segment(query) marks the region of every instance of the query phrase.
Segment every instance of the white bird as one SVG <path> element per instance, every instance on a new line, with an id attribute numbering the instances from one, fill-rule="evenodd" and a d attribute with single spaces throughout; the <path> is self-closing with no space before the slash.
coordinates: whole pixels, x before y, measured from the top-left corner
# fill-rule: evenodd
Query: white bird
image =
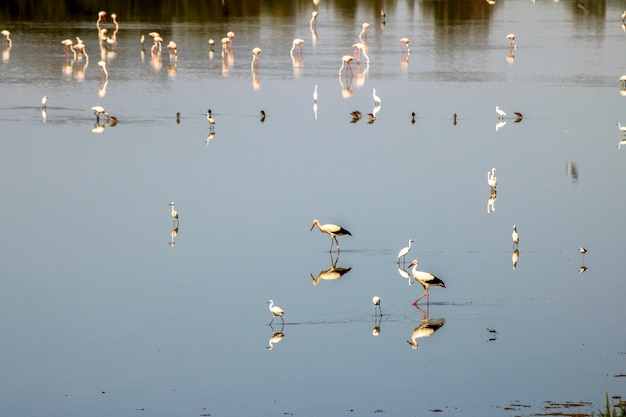
<path id="1" fill-rule="evenodd" d="M 212 117 L 212 114 L 211 109 L 209 109 L 206 114 L 208 123 L 210 124 L 210 130 L 213 131 L 214 129 L 215 121 Z"/>
<path id="2" fill-rule="evenodd" d="M 314 90 L 313 96 L 314 102 L 317 102 L 318 96 L 318 87 L 316 83 Z"/>
<path id="3" fill-rule="evenodd" d="M 625 135 L 626 133 L 626 126 L 622 126 L 620 122 L 618 122 L 617 125 L 620 131 L 624 133 Z"/>
<path id="4" fill-rule="evenodd" d="M 372 90 L 372 94 L 375 106 L 380 105 L 381 103 L 381 99 L 376 94 L 376 90 L 374 87 Z"/>
<path id="5" fill-rule="evenodd" d="M 404 54 L 406 53 L 407 55 L 410 54 L 410 46 L 409 48 L 410 39 L 405 37 L 400 39 L 401 45 L 401 53 Z"/>
<path id="6" fill-rule="evenodd" d="M 284 320 L 283 317 L 284 313 L 283 309 L 277 306 L 274 306 L 274 302 L 271 299 L 266 303 L 269 304 L 269 309 L 270 311 L 273 315 L 272 321 L 269 323 L 273 322 L 274 318 L 276 317 L 280 317 L 284 324 Z"/>
<path id="7" fill-rule="evenodd" d="M 510 33 L 506 35 L 506 39 L 509 41 L 509 47 L 512 48 L 516 48 L 515 38 L 515 34 L 514 33 Z"/>
<path id="8" fill-rule="evenodd" d="M 176 227 L 178 226 L 179 216 L 179 215 L 175 208 L 175 202 L 172 202 L 168 204 L 171 206 L 171 216 L 173 220 Z"/>
<path id="9" fill-rule="evenodd" d="M 514 244 L 515 247 L 517 247 L 519 242 L 519 235 L 516 228 L 516 225 L 514 225 L 512 233 L 512 240 Z"/>
<path id="10" fill-rule="evenodd" d="M 427 318 L 420 321 L 420 325 L 413 330 L 411 337 L 411 341 L 406 341 L 413 349 L 418 349 L 418 344 L 416 339 L 430 336 L 433 334 L 445 324 L 445 318 Z"/>
<path id="11" fill-rule="evenodd" d="M 318 13 L 317 11 L 313 11 L 311 14 L 310 26 L 310 30 L 313 32 L 315 32 L 316 24 L 316 19 L 318 15 Z"/>
<path id="12" fill-rule="evenodd" d="M 496 107 L 496 113 L 498 114 L 499 118 L 499 119 L 503 119 L 506 115 L 506 112 L 505 112 L 497 106 Z"/>
<path id="13" fill-rule="evenodd" d="M 365 46 L 364 44 L 359 42 L 352 45 L 354 49 L 353 55 L 357 57 L 357 63 L 360 64 L 360 57 L 362 53 L 365 58 L 366 58 L 366 64 L 368 65 L 370 64 L 370 60 L 365 50 Z"/>
<path id="14" fill-rule="evenodd" d="M 297 38 L 293 40 L 292 47 L 290 51 L 290 55 L 294 56 L 293 55 L 294 50 L 301 55 L 302 55 L 304 44 L 304 40 L 302 39 Z"/>
<path id="15" fill-rule="evenodd" d="M 400 263 L 400 258 L 405 258 L 411 249 L 411 245 L 413 242 L 413 240 L 411 238 L 408 242 L 408 246 L 401 249 L 398 255 L 398 263 Z"/>
<path id="16" fill-rule="evenodd" d="M 379 296 L 374 296 L 372 300 L 373 303 L 375 307 L 375 313 L 377 309 L 378 311 L 380 316 L 382 316 L 381 305 L 381 301 Z"/>
<path id="17" fill-rule="evenodd" d="M 488 185 L 492 188 L 490 189 L 495 190 L 497 187 L 497 178 L 495 174 L 496 169 L 495 167 L 490 171 L 488 171 L 488 178 L 487 176 Z"/>
<path id="18" fill-rule="evenodd" d="M 338 75 L 341 76 L 344 66 L 345 64 L 346 66 L 346 76 L 349 69 L 352 74 L 352 70 L 350 62 L 354 60 L 354 57 L 351 55 L 344 55 L 342 58 L 342 64 L 339 70 Z"/>
<path id="19" fill-rule="evenodd" d="M 369 31 L 369 27 L 370 27 L 369 23 L 366 22 L 362 24 L 362 30 L 359 35 L 359 39 L 362 43 L 366 43 L 367 41 L 367 35 Z"/>
<path id="20" fill-rule="evenodd" d="M 91 108 L 91 109 L 96 117 L 98 122 L 99 122 L 99 119 L 100 115 L 105 115 L 107 118 L 107 120 L 110 119 L 110 116 L 105 110 L 102 106 L 95 106 Z"/>
<path id="21" fill-rule="evenodd" d="M 262 49 L 258 47 L 256 47 L 252 49 L 252 53 L 253 55 L 251 63 L 251 67 L 254 68 L 255 62 L 258 62 L 259 60 L 259 56 L 262 51 Z"/>
<path id="22" fill-rule="evenodd" d="M 584 256 L 585 253 L 587 253 L 587 249 L 581 246 L 579 248 L 579 252 Z"/>
<path id="23" fill-rule="evenodd" d="M 100 61 L 98 61 L 97 65 L 99 66 L 100 70 L 100 78 L 102 78 L 102 73 L 104 73 L 105 79 L 106 80 L 108 80 L 108 72 L 106 68 L 106 62 L 102 60 Z"/>
<path id="24" fill-rule="evenodd" d="M 42 108 L 42 109 L 46 109 L 47 102 L 48 98 L 49 97 L 45 96 L 44 97 L 43 96 L 41 100 Z"/>
<path id="25" fill-rule="evenodd" d="M 338 225 L 334 224 L 327 224 L 321 225 L 318 219 L 314 219 L 314 220 L 311 226 L 310 231 L 312 231 L 316 224 L 320 232 L 329 234 L 331 237 L 331 243 L 329 251 L 332 251 L 333 241 L 337 244 L 337 250 L 339 253 L 340 249 L 339 244 L 336 238 L 336 236 L 352 235 L 349 231 Z"/>
<path id="26" fill-rule="evenodd" d="M 440 286 L 445 288 L 445 285 L 443 281 L 429 272 L 417 271 L 417 268 L 419 264 L 419 260 L 413 260 L 408 267 L 413 267 L 411 272 L 415 281 L 418 281 L 424 288 L 424 292 L 422 296 L 415 300 L 412 304 L 416 306 L 418 302 L 425 296 L 429 297 L 429 286 Z"/>

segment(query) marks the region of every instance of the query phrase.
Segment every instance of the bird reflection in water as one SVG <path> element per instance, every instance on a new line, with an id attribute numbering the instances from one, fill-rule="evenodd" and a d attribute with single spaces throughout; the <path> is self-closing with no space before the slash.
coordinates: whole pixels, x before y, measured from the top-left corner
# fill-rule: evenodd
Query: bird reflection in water
<path id="1" fill-rule="evenodd" d="M 585 265 L 585 254 L 587 253 L 587 249 L 581 246 L 579 248 L 579 252 L 581 253 L 582 257 L 582 264 L 580 268 L 579 269 L 579 274 L 580 274 L 584 273 L 587 269 L 587 267 Z"/>
<path id="2" fill-rule="evenodd" d="M 412 280 L 410 275 L 407 270 L 398 267 L 398 272 L 402 278 L 406 279 L 408 281 L 408 285 L 411 286 L 413 284 L 413 280 Z"/>
<path id="3" fill-rule="evenodd" d="M 513 270 L 516 270 L 517 265 L 519 258 L 519 251 L 516 247 L 512 252 L 512 256 L 511 257 Z"/>
<path id="4" fill-rule="evenodd" d="M 315 287 L 319 284 L 320 280 L 326 280 L 331 281 L 340 279 L 344 275 L 350 271 L 353 267 L 345 268 L 336 266 L 340 257 L 338 252 L 336 259 L 333 259 L 333 255 L 331 251 L 330 256 L 331 265 L 329 269 L 323 270 L 315 277 L 310 272 L 311 279 Z"/>
<path id="5" fill-rule="evenodd" d="M 417 339 L 431 336 L 445 324 L 445 318 L 429 318 L 429 313 L 416 306 L 423 314 L 423 318 L 420 322 L 419 326 L 415 327 L 411 335 L 411 341 L 407 340 L 407 342 L 413 349 L 417 349 L 418 347 Z"/>
<path id="6" fill-rule="evenodd" d="M 268 341 L 268 346 L 265 347 L 269 350 L 273 350 L 275 344 L 277 344 L 282 341 L 285 335 L 283 332 L 284 328 L 284 321 L 280 330 L 281 331 L 275 331 L 275 330 L 272 326 L 272 324 L 269 325 L 271 330 L 273 334 L 272 335 Z"/>
<path id="7" fill-rule="evenodd" d="M 381 332 L 381 326 L 382 314 L 380 315 L 376 315 L 375 313 L 374 318 L 374 324 L 372 330 L 372 336 L 379 336 Z"/>
<path id="8" fill-rule="evenodd" d="M 572 180 L 573 182 L 577 182 L 579 176 L 577 168 L 576 163 L 571 161 L 568 161 L 566 165 L 566 169 L 567 173 Z"/>
<path id="9" fill-rule="evenodd" d="M 353 77 L 352 72 L 348 74 L 346 71 L 345 82 L 340 73 L 338 79 L 341 87 L 342 93 L 342 98 L 346 99 L 352 97 L 354 93 L 351 89 L 350 90 Z"/>
<path id="10" fill-rule="evenodd" d="M 492 189 L 487 205 L 487 213 L 490 213 L 496 210 L 495 207 L 495 203 L 497 199 L 497 190 L 493 189 Z"/>
<path id="11" fill-rule="evenodd" d="M 175 239 L 178 234 L 179 229 L 177 224 L 171 231 L 170 234 L 171 237 L 169 242 L 168 243 L 171 247 L 175 246 Z"/>
<path id="12" fill-rule="evenodd" d="M 215 137 L 215 133 L 214 131 L 210 131 L 206 139 L 206 145 L 209 145 L 210 141 Z"/>

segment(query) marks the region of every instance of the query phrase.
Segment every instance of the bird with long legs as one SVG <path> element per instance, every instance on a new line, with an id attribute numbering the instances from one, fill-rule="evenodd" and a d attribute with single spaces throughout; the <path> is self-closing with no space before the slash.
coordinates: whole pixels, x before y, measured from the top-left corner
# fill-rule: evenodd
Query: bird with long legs
<path id="1" fill-rule="evenodd" d="M 317 11 L 313 11 L 311 14 L 310 25 L 310 29 L 312 33 L 316 32 L 316 25 L 318 13 Z"/>
<path id="2" fill-rule="evenodd" d="M 510 33 L 506 35 L 506 39 L 509 41 L 509 48 L 512 49 L 516 49 L 515 35 L 514 33 Z"/>
<path id="3" fill-rule="evenodd" d="M 175 208 L 175 202 L 172 201 L 172 202 L 168 204 L 171 206 L 171 216 L 173 220 L 175 228 L 177 229 L 179 224 L 179 214 Z"/>
<path id="4" fill-rule="evenodd" d="M 5 29 L 0 32 L 4 38 L 3 42 L 10 47 L 12 46 L 12 40 L 10 36 L 11 32 L 10 31 Z"/>
<path id="5" fill-rule="evenodd" d="M 257 65 L 259 62 L 259 56 L 262 51 L 262 49 L 258 47 L 254 47 L 252 51 L 252 56 L 251 67 L 254 71 L 255 66 L 255 62 Z"/>
<path id="6" fill-rule="evenodd" d="M 376 94 L 376 90 L 374 87 L 372 90 L 372 95 L 374 102 L 374 104 L 375 106 L 379 106 L 381 104 L 381 100 L 379 96 Z"/>
<path id="7" fill-rule="evenodd" d="M 329 251 L 332 251 L 333 241 L 337 244 L 337 252 L 341 251 L 340 250 L 339 244 L 336 237 L 339 236 L 352 235 L 349 231 L 342 227 L 338 225 L 334 224 L 327 224 L 321 225 L 318 219 L 314 219 L 310 229 L 311 232 L 316 225 L 320 231 L 320 232 L 328 234 L 331 236 L 331 242 Z"/>
<path id="8" fill-rule="evenodd" d="M 210 126 L 210 130 L 213 131 L 214 129 L 215 121 L 212 117 L 212 113 L 211 109 L 208 109 L 207 114 L 206 112 L 207 122 L 208 122 Z"/>
<path id="9" fill-rule="evenodd" d="M 375 315 L 377 312 L 379 316 L 382 316 L 381 304 L 381 300 L 379 296 L 374 296 L 372 300 L 375 310 Z"/>
<path id="10" fill-rule="evenodd" d="M 368 65 L 370 64 L 370 60 L 365 50 L 365 46 L 363 43 L 359 42 L 352 45 L 354 49 L 353 55 L 355 56 L 357 60 L 357 64 L 361 65 L 360 64 L 360 60 L 361 54 L 366 58 L 366 64 Z"/>
<path id="11" fill-rule="evenodd" d="M 266 348 L 269 350 L 273 350 L 275 344 L 276 344 L 283 340 L 283 339 L 285 335 L 281 332 L 283 331 L 277 332 L 273 331 L 273 335 L 272 336 L 268 341 L 268 345 Z"/>
<path id="12" fill-rule="evenodd" d="M 515 248 L 517 248 L 519 243 L 519 235 L 515 224 L 513 227 L 512 236 L 511 234 L 514 247 Z"/>
<path id="13" fill-rule="evenodd" d="M 496 110 L 495 110 L 498 115 L 499 119 L 501 120 L 507 115 L 506 112 L 505 112 L 497 106 L 496 105 Z"/>
<path id="14" fill-rule="evenodd" d="M 619 130 L 626 135 L 626 126 L 622 126 L 620 122 L 618 122 L 617 125 Z"/>
<path id="15" fill-rule="evenodd" d="M 93 106 L 91 109 L 96 117 L 97 122 L 99 123 L 100 117 L 100 115 L 103 115 L 107 117 L 107 120 L 110 119 L 110 116 L 102 106 Z"/>
<path id="16" fill-rule="evenodd" d="M 410 44 L 410 39 L 406 37 L 400 39 L 401 45 L 401 55 L 406 56 L 410 55 L 410 49 L 409 42 Z"/>
<path id="17" fill-rule="evenodd" d="M 303 51 L 304 45 L 304 40 L 299 38 L 295 38 L 292 43 L 292 47 L 290 51 L 290 55 L 293 57 L 294 52 L 302 58 Z"/>
<path id="18" fill-rule="evenodd" d="M 100 78 L 102 81 L 103 77 L 104 79 L 108 80 L 109 75 L 106 66 L 106 62 L 102 60 L 97 62 L 98 66 L 100 69 Z M 103 76 L 104 73 L 104 78 Z"/>
<path id="19" fill-rule="evenodd" d="M 488 171 L 488 175 L 487 180 L 488 184 L 492 191 L 496 190 L 497 186 L 497 178 L 495 174 L 496 169 L 495 167 L 490 171 Z"/>
<path id="20" fill-rule="evenodd" d="M 73 47 L 73 41 L 70 39 L 65 39 L 60 43 L 64 46 L 64 50 L 66 54 L 66 59 L 70 59 L 70 52 L 74 53 L 73 54 L 73 58 L 76 59 L 76 52 Z"/>
<path id="21" fill-rule="evenodd" d="M 344 55 L 342 58 L 342 63 L 340 68 L 338 74 L 341 78 L 341 75 L 345 65 L 346 71 L 346 78 L 349 70 L 351 75 L 352 73 L 352 68 L 350 63 L 355 59 L 352 55 Z"/>
<path id="22" fill-rule="evenodd" d="M 411 238 L 408 242 L 408 246 L 401 249 L 398 254 L 398 262 L 397 262 L 399 265 L 401 257 L 406 263 L 406 255 L 410 252 L 412 243 L 415 242 Z"/>
<path id="23" fill-rule="evenodd" d="M 369 32 L 370 24 L 366 22 L 362 24 L 362 29 L 359 35 L 359 39 L 361 42 L 362 43 L 367 43 L 367 36 Z"/>
<path id="24" fill-rule="evenodd" d="M 413 260 L 408 267 L 410 268 L 412 267 L 411 273 L 415 281 L 419 282 L 424 288 L 424 293 L 412 303 L 415 307 L 422 298 L 426 297 L 429 302 L 429 287 L 434 286 L 439 286 L 445 288 L 445 285 L 443 281 L 431 273 L 417 270 L 419 264 L 419 260 Z"/>
<path id="25" fill-rule="evenodd" d="M 273 316 L 270 325 L 276 317 L 280 317 L 282 321 L 284 325 L 284 318 L 283 320 L 284 313 L 285 313 L 283 309 L 278 306 L 274 306 L 274 301 L 270 299 L 266 304 L 269 304 L 269 309 Z"/>
<path id="26" fill-rule="evenodd" d="M 100 31 L 100 23 L 105 21 L 107 12 L 105 11 L 101 11 L 99 12 L 98 13 L 98 18 L 96 23 L 98 31 L 99 29 Z"/>

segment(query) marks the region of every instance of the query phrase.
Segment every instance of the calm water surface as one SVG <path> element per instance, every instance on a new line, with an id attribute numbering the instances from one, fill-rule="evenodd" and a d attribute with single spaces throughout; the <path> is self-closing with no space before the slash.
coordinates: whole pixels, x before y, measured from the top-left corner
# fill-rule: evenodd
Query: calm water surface
<path id="1" fill-rule="evenodd" d="M 255 17 L 215 23 L 149 23 L 121 17 L 115 52 L 99 52 L 95 20 L 69 23 L 2 22 L 12 32 L 13 46 L 4 50 L 0 70 L 0 152 L 3 231 L 0 294 L 0 410 L 3 415 L 216 415 L 363 415 L 383 411 L 389 415 L 424 415 L 439 409 L 447 415 L 526 415 L 544 412 L 545 402 L 587 402 L 576 410 L 584 413 L 601 407 L 605 394 L 625 393 L 626 345 L 624 308 L 623 208 L 626 204 L 626 154 L 616 122 L 626 123 L 626 104 L 618 79 L 626 70 L 623 52 L 626 33 L 620 25 L 625 2 L 498 1 L 496 5 L 481 4 L 480 17 L 446 16 L 440 2 L 393 3 L 383 27 L 377 11 L 362 6 L 350 12 L 324 3 L 296 9 L 293 16 L 277 17 L 266 11 Z M 445 281 L 446 288 L 433 288 L 418 310 L 410 304 L 423 290 L 400 276 L 395 256 L 411 237 L 415 242 L 409 258 Z M 341 55 L 351 54 L 363 22 L 371 22 L 368 44 L 369 66 L 352 64 L 353 76 L 338 78 Z M 141 51 L 139 36 L 155 30 L 178 43 L 178 62 Z M 308 229 L 313 218 L 346 226 L 354 236 L 340 238 L 341 254 L 328 254 L 329 237 Z M 66 61 L 60 41 L 78 35 L 85 41 L 90 63 Z M 445 325 L 413 348 L 406 342 L 424 318 L 445 319 Z M 383 100 L 375 122 L 350 123 L 350 111 L 373 112 L 372 87 Z M 223 65 L 218 42 L 229 29 L 235 31 L 233 62 Z M 120 122 L 99 129 L 90 108 L 101 104 Z M 305 39 L 302 65 L 293 66 L 288 52 L 294 37 Z M 499 190 L 492 210 L 486 172 L 496 166 Z M 286 311 L 284 326 L 272 319 L 265 302 L 271 298 Z M 511 231 L 515 223 L 520 234 L 519 261 L 513 270 Z M 349 269 L 339 280 L 316 279 L 332 267 Z M 400 37 L 411 37 L 409 62 L 401 61 Z M 171 200 L 180 214 L 178 234 L 172 238 Z M 263 48 L 255 74 L 250 71 L 251 48 Z M 109 83 L 99 81 L 98 59 L 107 61 Z M 311 10 L 319 10 L 316 40 L 309 29 Z M 381 296 L 383 317 L 375 317 L 371 297 Z M 514 31 L 518 47 L 512 57 L 505 35 Z M 210 107 L 217 125 L 212 136 L 204 113 Z M 497 129 L 496 104 L 509 113 Z M 319 93 L 316 119 L 311 96 L 316 83 Z M 45 120 L 39 104 L 43 94 L 49 97 Z M 218 41 L 214 54 L 209 54 L 208 38 Z M 275 331 L 285 335 L 267 350 Z M 577 248 L 582 245 L 590 250 L 583 259 Z M 516 124 L 514 110 L 525 115 Z"/>

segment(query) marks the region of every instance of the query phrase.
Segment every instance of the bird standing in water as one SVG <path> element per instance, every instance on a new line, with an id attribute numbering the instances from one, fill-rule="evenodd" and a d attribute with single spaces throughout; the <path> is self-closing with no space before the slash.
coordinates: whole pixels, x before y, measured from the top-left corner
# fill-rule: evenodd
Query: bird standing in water
<path id="1" fill-rule="evenodd" d="M 318 229 L 323 233 L 328 233 L 331 237 L 331 243 L 329 251 L 332 251 L 333 241 L 337 244 L 337 250 L 339 253 L 340 249 L 339 244 L 336 238 L 336 236 L 352 235 L 349 231 L 338 225 L 334 224 L 327 224 L 321 225 L 318 219 L 314 219 L 314 220 L 311 226 L 310 231 L 317 225 Z"/>

